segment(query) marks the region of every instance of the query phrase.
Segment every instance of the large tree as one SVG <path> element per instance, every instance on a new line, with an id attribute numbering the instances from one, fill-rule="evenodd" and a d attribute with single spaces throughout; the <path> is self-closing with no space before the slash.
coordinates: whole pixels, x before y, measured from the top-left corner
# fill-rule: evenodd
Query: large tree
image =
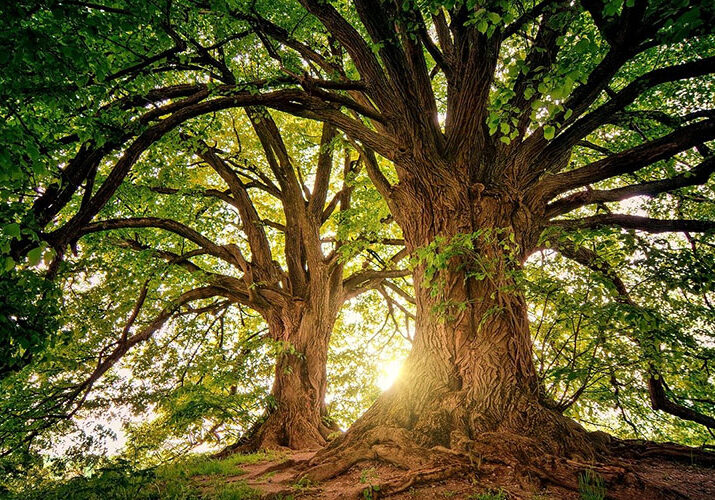
<path id="1" fill-rule="evenodd" d="M 548 243 L 593 270 L 610 273 L 598 258 L 569 244 L 573 236 L 597 239 L 595 229 L 612 227 L 649 233 L 682 232 L 687 235 L 707 233 L 715 228 L 708 211 L 712 199 L 693 187 L 707 184 L 715 166 L 708 143 L 715 138 L 712 95 L 713 53 L 713 8 L 708 2 L 627 1 L 457 2 L 387 2 L 356 0 L 350 4 L 302 0 L 299 5 L 291 2 L 198 2 L 171 8 L 186 8 L 193 26 L 220 26 L 222 32 L 249 37 L 255 43 L 195 43 L 198 59 L 223 85 L 180 90 L 190 96 L 145 119 L 147 123 L 167 114 L 129 146 L 104 183 L 60 233 L 67 244 L 113 194 L 112 182 L 124 176 L 148 142 L 188 118 L 230 107 L 261 105 L 330 124 L 344 132 L 359 150 L 372 181 L 387 202 L 404 235 L 406 246 L 418 259 L 413 273 L 417 303 L 417 334 L 400 382 L 382 396 L 345 436 L 316 458 L 309 477 L 322 478 L 341 472 L 359 460 L 378 457 L 412 468 L 424 467 L 431 458 L 503 449 L 505 442 L 522 457 L 540 454 L 593 457 L 601 444 L 547 401 L 535 373 L 526 304 L 519 282 L 520 269 L 528 256 Z M 613 213 L 613 203 L 640 196 L 657 198 L 646 214 Z M 649 381 L 655 407 L 670 411 L 654 363 Z M 158 53 L 140 63 L 161 72 L 176 54 Z M 246 63 L 256 52 L 266 56 L 260 69 Z M 694 246 L 710 244 L 705 236 L 692 239 Z"/>
<path id="2" fill-rule="evenodd" d="M 251 150 L 226 156 L 220 149 L 185 138 L 189 151 L 215 172 L 227 189 L 187 189 L 163 184 L 150 186 L 152 191 L 167 196 L 197 195 L 215 197 L 234 209 L 238 218 L 236 237 L 245 240 L 244 244 L 229 243 L 219 244 L 185 224 L 171 218 L 146 216 L 99 220 L 81 227 L 79 235 L 121 229 L 154 228 L 177 234 L 193 247 L 181 255 L 131 239 L 121 241 L 127 248 L 141 251 L 154 250 L 158 257 L 205 277 L 205 287 L 181 294 L 185 298 L 194 293 L 198 299 L 218 295 L 256 311 L 267 324 L 269 338 L 281 345 L 271 392 L 273 403 L 262 420 L 237 445 L 242 450 L 277 449 L 284 447 L 295 449 L 313 449 L 325 445 L 328 435 L 339 428 L 329 422 L 325 409 L 326 371 L 329 341 L 340 309 L 344 302 L 366 291 L 383 287 L 385 279 L 406 276 L 410 272 L 395 266 L 405 255 L 401 239 L 382 239 L 371 242 L 380 245 L 397 245 L 398 251 L 384 260 L 366 264 L 350 273 L 344 270 L 349 257 L 344 245 L 350 242 L 333 237 L 326 244 L 324 227 L 334 212 L 345 213 L 351 208 L 352 179 L 357 175 L 361 161 L 346 148 L 342 153 L 342 184 L 331 194 L 331 178 L 334 174 L 336 131 L 330 124 L 324 125 L 316 149 L 314 169 L 298 166 L 269 111 L 249 107 L 248 114 L 263 151 L 268 174 L 246 157 Z M 260 215 L 249 191 L 255 190 L 277 200 L 281 207 L 279 222 Z M 119 346 L 101 365 L 101 372 L 107 371 L 132 344 L 145 340 L 151 334 L 142 331 Z M 209 255 L 228 265 L 228 269 L 197 265 L 191 258 L 201 255 Z M 303 170 L 314 178 L 311 187 L 305 184 Z M 267 227 L 282 234 L 269 238 Z M 160 173 L 159 178 L 171 179 L 171 175 Z M 306 150 L 296 152 L 308 157 Z"/>
<path id="3" fill-rule="evenodd" d="M 294 131 L 294 137 L 303 137 L 302 150 L 287 146 L 271 114 L 266 109 L 250 108 L 244 120 L 221 115 L 210 128 L 215 131 L 232 129 L 231 143 L 241 146 L 235 151 L 221 150 L 184 130 L 145 166 L 137 164 L 132 177 L 119 186 L 119 203 L 105 205 L 100 218 L 79 228 L 76 245 L 82 243 L 82 237 L 96 233 L 106 235 L 104 244 L 150 255 L 157 260 L 156 270 L 147 273 L 160 275 L 166 264 L 190 272 L 192 288 L 181 291 L 156 317 L 137 323 L 147 300 L 147 285 L 143 286 L 119 339 L 105 347 L 89 377 L 57 400 L 64 400 L 70 415 L 76 412 L 99 378 L 188 307 L 212 312 L 232 306 L 245 307 L 258 313 L 267 325 L 265 337 L 273 343 L 277 356 L 270 401 L 263 417 L 234 445 L 223 451 L 291 448 L 314 449 L 325 445 L 328 435 L 339 429 L 328 417 L 325 406 L 327 357 L 331 335 L 342 304 L 368 290 L 379 289 L 386 294 L 386 280 L 410 274 L 396 265 L 406 255 L 400 239 L 379 237 L 381 222 L 375 221 L 372 232 L 350 226 L 351 197 L 362 162 L 348 147 L 335 151 L 340 138 L 331 124 L 316 128 L 317 138 Z M 148 228 L 176 236 L 179 241 L 147 237 Z M 369 256 L 360 266 L 350 262 L 355 253 Z M 92 252 L 101 241 L 89 246 L 82 244 L 81 253 Z M 211 170 L 191 180 L 190 170 Z M 161 203 L 161 197 L 178 198 L 170 204 Z M 372 214 L 379 214 L 380 207 L 372 206 Z M 262 150 L 264 161 L 254 157 Z M 249 137 L 251 124 L 256 137 Z M 391 255 L 379 256 L 396 247 Z"/>
<path id="4" fill-rule="evenodd" d="M 423 462 L 414 447 L 441 447 L 464 453 L 509 447 L 569 456 L 594 456 L 598 442 L 544 400 L 534 367 L 526 307 L 516 276 L 523 261 L 543 243 L 542 235 L 609 226 L 652 232 L 708 232 L 715 228 L 711 220 L 695 218 L 664 219 L 609 213 L 590 214 L 585 208 L 638 196 L 654 196 L 707 182 L 715 167 L 707 142 L 715 138 L 715 123 L 712 119 L 712 59 L 711 6 L 663 2 L 543 2 L 530 6 L 483 2 L 429 5 L 429 12 L 412 2 L 393 4 L 356 0 L 354 6 L 361 28 L 346 20 L 345 14 L 324 3 L 306 1 L 302 4 L 344 45 L 366 86 L 369 102 L 381 116 L 372 120 L 379 137 L 364 128 L 353 132 L 364 144 L 392 161 L 400 182 L 389 184 L 375 161 L 369 166 L 373 181 L 390 205 L 410 250 L 420 257 L 414 276 L 418 312 L 416 341 L 404 369 L 404 381 L 382 396 L 341 441 L 319 457 L 309 475 L 317 479 L 345 469 L 357 460 L 377 456 L 412 468 Z M 658 373 L 652 373 L 654 407 L 668 409 L 657 386 Z M 649 120 L 665 125 L 645 133 L 640 127 Z M 572 250 L 569 255 L 594 267 L 584 255 Z M 600 156 L 595 161 L 580 151 L 593 148 Z M 685 167 L 673 169 L 665 167 L 675 158 Z M 661 58 L 655 67 L 647 62 L 656 54 Z M 688 88 L 690 102 L 678 99 Z M 699 421 L 709 426 L 713 419 L 702 417 Z"/>
<path id="5" fill-rule="evenodd" d="M 179 253 L 127 237 L 120 244 L 130 250 L 154 253 L 157 258 L 202 277 L 201 286 L 182 292 L 142 329 L 135 325 L 147 297 L 147 287 L 142 288 L 120 339 L 103 350 L 96 367 L 85 380 L 56 398 L 66 407 L 63 417 L 74 415 L 96 382 L 136 345 L 145 342 L 184 308 L 222 296 L 231 303 L 255 309 L 268 325 L 268 337 L 280 345 L 272 392 L 272 404 L 264 419 L 239 442 L 242 449 L 293 447 L 295 449 L 324 446 L 327 435 L 337 429 L 328 427 L 324 401 L 328 344 L 341 304 L 367 290 L 382 287 L 384 280 L 409 274 L 394 265 L 407 254 L 403 250 L 383 259 L 373 248 L 362 268 L 353 266 L 349 274 L 345 267 L 354 252 L 377 246 L 402 246 L 402 239 L 375 240 L 377 232 L 357 237 L 359 242 L 343 240 L 355 236 L 349 229 L 336 232 L 336 220 L 349 219 L 354 184 L 363 162 L 348 145 L 336 153 L 340 133 L 326 122 L 315 146 L 305 138 L 288 146 L 256 89 L 278 87 L 276 97 L 290 109 L 293 90 L 281 89 L 291 82 L 281 77 L 238 84 L 226 64 L 210 55 L 253 31 L 217 37 L 209 50 L 193 37 L 206 37 L 203 25 L 173 27 L 171 18 L 179 13 L 192 14 L 187 5 L 173 11 L 171 5 L 130 10 L 63 2 L 45 13 L 39 5 L 25 13 L 39 18 L 48 14 L 45 27 L 8 21 L 15 29 L 13 43 L 23 45 L 24 37 L 44 39 L 57 16 L 68 15 L 69 35 L 63 22 L 54 35 L 68 45 L 67 56 L 78 56 L 77 46 L 97 42 L 94 53 L 120 46 L 114 58 L 115 70 L 96 60 L 104 74 L 85 61 L 66 61 L 64 52 L 47 70 L 67 80 L 67 88 L 47 89 L 44 80 L 26 60 L 9 59 L 22 78 L 4 83 L 13 124 L 23 131 L 2 136 L 13 146 L 5 159 L 35 170 L 37 177 L 29 181 L 22 170 L 6 169 L 7 193 L 15 205 L 8 205 L 8 219 L 19 212 L 18 221 L 6 225 L 9 259 L 20 260 L 27 256 L 33 266 L 44 252 L 49 264 L 48 277 L 55 276 L 69 245 L 76 252 L 79 239 L 93 232 L 153 228 L 172 233 L 194 248 Z M 142 209 L 143 217 L 129 217 L 109 201 L 138 175 L 133 171 L 144 154 L 161 143 L 170 150 L 164 158 L 167 168 L 160 168 L 158 178 L 164 181 L 173 177 L 166 172 L 183 151 L 187 164 L 195 160 L 210 167 L 223 186 L 201 187 L 185 181 L 174 186 L 154 181 L 150 191 L 159 196 L 210 198 L 226 205 L 217 211 L 235 210 L 239 222 L 230 243 L 216 243 L 205 232 L 211 221 L 202 221 L 200 208 L 193 218 L 208 225 L 198 231 L 185 221 L 153 216 Z M 244 150 L 235 117 L 223 130 L 233 128 L 228 147 L 236 150 L 230 155 L 190 134 L 192 120 L 227 108 L 245 108 L 258 144 Z M 256 192 L 283 207 L 276 215 L 279 221 L 262 218 L 254 201 Z M 141 55 L 138 63 L 126 62 L 146 50 L 150 41 L 163 38 L 172 45 L 156 57 Z M 52 125 L 32 116 L 34 107 L 59 119 Z M 79 78 L 91 94 L 93 88 L 98 94 L 84 99 L 75 95 Z M 144 21 L 151 27 L 137 39 L 131 32 Z M 79 132 L 77 120 L 86 116 L 89 129 Z M 23 198 L 32 191 L 29 209 L 22 213 Z M 207 256 L 214 261 L 197 265 L 193 259 Z M 338 154 L 342 160 L 340 171 L 333 167 Z M 64 104 L 72 111 L 54 114 Z M 119 19 L 119 26 L 108 26 L 104 22 Z M 95 74 L 86 78 L 81 73 L 91 68 Z M 262 151 L 264 162 L 258 162 L 254 156 Z M 217 85 L 210 81 L 215 77 L 225 83 Z M 18 339 L 7 339 L 11 349 Z"/>

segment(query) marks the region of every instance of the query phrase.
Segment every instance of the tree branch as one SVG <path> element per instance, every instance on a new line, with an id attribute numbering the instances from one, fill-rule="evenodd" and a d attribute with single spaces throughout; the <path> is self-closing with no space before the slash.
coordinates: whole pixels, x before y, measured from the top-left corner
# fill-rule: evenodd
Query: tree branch
<path id="1" fill-rule="evenodd" d="M 676 190 L 685 187 L 706 184 L 711 176 L 715 171 L 715 157 L 711 157 L 689 170 L 668 179 L 650 181 L 608 190 L 592 190 L 580 191 L 553 202 L 546 207 L 546 217 L 552 217 L 563 214 L 589 204 L 621 201 L 636 196 L 646 196 L 653 197 L 659 194 Z"/>
<path id="2" fill-rule="evenodd" d="M 198 156 L 208 164 L 222 179 L 228 186 L 241 218 L 243 229 L 246 234 L 254 263 L 263 268 L 267 273 L 271 274 L 274 266 L 270 244 L 264 230 L 262 221 L 245 187 L 237 175 L 216 152 L 213 148 L 209 147 L 205 142 L 201 141 L 201 149 L 197 152 Z"/>
<path id="3" fill-rule="evenodd" d="M 391 270 L 387 269 L 385 270 L 370 270 L 357 272 L 351 276 L 343 280 L 343 288 L 345 292 L 347 300 L 378 286 L 385 280 L 390 278 L 403 277 L 411 275 L 412 271 L 408 269 L 401 269 Z"/>
<path id="4" fill-rule="evenodd" d="M 664 220 L 632 215 L 614 214 L 602 214 L 578 219 L 558 220 L 553 220 L 549 221 L 549 225 L 556 226 L 566 229 L 580 229 L 595 228 L 607 226 L 617 226 L 626 229 L 634 229 L 652 233 L 675 232 L 709 232 L 715 230 L 715 221 L 699 220 Z"/>
<path id="5" fill-rule="evenodd" d="M 605 123 L 617 112 L 621 110 L 631 103 L 645 91 L 660 84 L 693 78 L 715 72 L 715 56 L 668 67 L 656 69 L 638 77 L 623 89 L 614 95 L 610 100 L 593 111 L 577 120 L 555 138 L 536 159 L 532 164 L 532 170 L 538 171 L 547 170 L 555 164 L 555 160 L 592 132 Z"/>
<path id="6" fill-rule="evenodd" d="M 547 200 L 560 193 L 582 186 L 634 171 L 661 160 L 669 158 L 676 154 L 709 140 L 715 138 L 715 120 L 705 120 L 681 128 L 661 138 L 648 142 L 577 169 L 544 178 L 534 189 L 541 199 Z"/>
<path id="7" fill-rule="evenodd" d="M 617 273 L 605 260 L 600 258 L 596 253 L 584 247 L 577 247 L 566 241 L 560 240 L 555 243 L 556 250 L 563 255 L 591 270 L 601 274 L 612 282 L 618 295 L 616 300 L 631 307 L 640 308 L 630 296 L 626 286 Z M 652 408 L 656 410 L 660 410 L 680 418 L 698 423 L 711 429 L 715 428 L 715 418 L 701 413 L 669 400 L 666 394 L 661 375 L 651 361 L 649 367 L 648 389 Z M 639 338 L 633 338 L 634 342 L 640 346 L 642 342 Z"/>
<path id="8" fill-rule="evenodd" d="M 130 228 L 156 228 L 165 230 L 176 234 L 191 241 L 207 251 L 208 253 L 244 270 L 246 261 L 237 249 L 229 249 L 228 247 L 219 245 L 213 242 L 195 230 L 179 222 L 169 219 L 150 217 L 143 217 L 141 218 L 111 219 L 92 223 L 85 226 L 79 231 L 78 236 L 81 236 L 97 232 Z"/>

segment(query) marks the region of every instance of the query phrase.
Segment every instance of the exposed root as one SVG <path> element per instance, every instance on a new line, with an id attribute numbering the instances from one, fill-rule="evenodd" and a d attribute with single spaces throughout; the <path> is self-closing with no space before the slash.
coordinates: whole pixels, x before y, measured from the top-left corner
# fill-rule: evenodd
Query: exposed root
<path id="1" fill-rule="evenodd" d="M 240 438 L 235 442 L 214 455 L 214 458 L 225 458 L 236 453 L 252 453 L 262 450 L 280 451 L 295 450 L 316 450 L 322 448 L 327 442 L 327 436 L 334 432 L 334 428 L 327 426 L 322 422 L 315 424 L 298 414 L 288 414 L 284 412 L 276 411 L 259 421 Z"/>
<path id="2" fill-rule="evenodd" d="M 407 429 L 386 427 L 376 427 L 364 433 L 361 439 L 340 439 L 319 453 L 311 460 L 300 465 L 300 476 L 319 483 L 344 473 L 362 461 L 381 461 L 407 471 L 404 475 L 370 487 L 381 496 L 394 495 L 421 483 L 445 480 L 458 474 L 473 471 L 477 477 L 488 470 L 503 474 L 507 471 L 513 475 L 520 495 L 529 495 L 547 488 L 575 493 L 580 490 L 579 478 L 589 470 L 603 480 L 610 495 L 616 498 L 630 498 L 634 491 L 642 492 L 643 498 L 686 498 L 683 493 L 665 483 L 641 476 L 632 461 L 603 456 L 599 461 L 575 459 L 544 453 L 537 440 L 522 435 L 507 433 L 484 433 L 474 440 L 461 440 L 459 449 L 441 446 L 428 448 L 417 445 Z M 681 459 L 689 448 L 666 446 L 665 448 L 652 444 L 636 452 L 635 458 L 646 456 L 665 456 L 663 450 L 676 459 Z"/>
<path id="3" fill-rule="evenodd" d="M 715 466 L 715 453 L 706 449 L 690 447 L 673 443 L 658 443 L 641 440 L 622 440 L 614 439 L 609 446 L 613 454 L 620 457 L 636 459 L 651 458 L 658 458 L 688 464 L 697 464 L 711 467 Z"/>
<path id="4" fill-rule="evenodd" d="M 387 481 L 379 485 L 379 492 L 381 496 L 387 496 L 396 494 L 407 490 L 418 484 L 424 483 L 441 481 L 452 477 L 460 473 L 467 471 L 470 467 L 463 465 L 454 465 L 456 466 L 430 468 L 413 471 L 408 474 L 404 477 L 398 480 Z"/>

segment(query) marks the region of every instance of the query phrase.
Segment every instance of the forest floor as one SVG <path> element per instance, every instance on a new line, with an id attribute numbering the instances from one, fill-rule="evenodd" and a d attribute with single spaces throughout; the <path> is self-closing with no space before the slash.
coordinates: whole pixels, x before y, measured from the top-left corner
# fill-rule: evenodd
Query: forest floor
<path id="1" fill-rule="evenodd" d="M 91 475 L 36 484 L 28 483 L 14 493 L 0 491 L 0 499 L 21 500 L 115 500 L 251 500 L 356 499 L 371 500 L 388 497 L 397 500 L 418 499 L 525 500 L 570 499 L 587 500 L 631 500 L 674 499 L 715 500 L 715 462 L 709 461 L 710 467 L 689 464 L 693 455 L 681 456 L 681 463 L 645 455 L 649 454 L 643 447 L 629 446 L 624 454 L 639 458 L 619 458 L 616 465 L 580 465 L 569 473 L 575 477 L 561 476 L 562 484 L 571 483 L 570 489 L 542 483 L 517 468 L 485 459 L 461 468 L 461 472 L 441 481 L 404 483 L 410 475 L 405 470 L 380 462 L 362 461 L 338 477 L 317 484 L 297 479 L 305 469 L 305 462 L 313 457 L 316 451 L 270 452 L 245 455 L 235 454 L 223 459 L 200 455 L 144 470 L 116 466 L 100 470 Z M 387 495 L 385 484 L 393 485 L 393 495 Z M 402 483 L 402 490 L 394 492 L 395 483 Z"/>
<path id="2" fill-rule="evenodd" d="M 416 483 L 399 493 L 389 496 L 395 499 L 464 499 L 487 500 L 526 499 L 576 499 L 593 500 L 613 498 L 618 499 L 676 498 L 698 500 L 715 500 L 715 469 L 652 458 L 636 460 L 622 460 L 622 464 L 627 464 L 631 475 L 628 480 L 603 483 L 596 475 L 579 482 L 579 491 L 575 492 L 556 487 L 538 489 L 510 466 L 485 464 L 475 465 L 472 470 L 440 482 Z M 379 462 L 362 462 L 337 478 L 318 484 L 294 480 L 300 472 L 301 462 L 310 459 L 316 452 L 307 451 L 288 453 L 272 457 L 268 460 L 240 465 L 240 472 L 234 476 L 224 476 L 225 482 L 238 481 L 256 491 L 261 499 L 371 499 L 382 498 L 379 485 L 405 477 L 405 471 Z M 657 496 L 637 491 L 641 481 L 656 485 Z M 281 462 L 288 466 L 281 467 Z"/>

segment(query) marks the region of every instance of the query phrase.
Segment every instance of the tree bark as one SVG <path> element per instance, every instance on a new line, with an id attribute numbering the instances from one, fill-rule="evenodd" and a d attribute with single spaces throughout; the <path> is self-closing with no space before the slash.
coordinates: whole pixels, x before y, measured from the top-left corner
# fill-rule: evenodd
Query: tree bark
<path id="1" fill-rule="evenodd" d="M 480 184 L 469 185 L 455 177 L 444 182 L 409 186 L 402 182 L 394 188 L 395 218 L 402 228 L 407 246 L 420 260 L 414 271 L 417 312 L 416 334 L 411 352 L 396 383 L 348 430 L 347 434 L 315 458 L 307 476 L 319 480 L 338 474 L 359 460 L 379 458 L 409 469 L 424 467 L 432 451 L 438 449 L 463 454 L 507 454 L 513 457 L 552 455 L 594 457 L 594 449 L 584 428 L 554 410 L 544 401 L 533 361 L 526 303 L 517 282 L 522 261 L 539 239 L 538 217 L 506 189 L 488 191 Z M 433 251 L 452 256 L 445 262 L 427 256 Z"/>
<path id="2" fill-rule="evenodd" d="M 226 454 L 236 451 L 249 452 L 265 449 L 316 449 L 324 446 L 329 435 L 339 429 L 328 421 L 325 403 L 325 396 L 327 383 L 326 370 L 329 341 L 337 316 L 341 302 L 337 287 L 327 280 L 315 279 L 316 285 L 312 285 L 307 301 L 295 299 L 285 307 L 272 311 L 267 316 L 270 336 L 277 346 L 279 353 L 276 360 L 275 375 L 271 393 L 271 402 L 262 419 L 235 445 L 226 450 Z"/>

